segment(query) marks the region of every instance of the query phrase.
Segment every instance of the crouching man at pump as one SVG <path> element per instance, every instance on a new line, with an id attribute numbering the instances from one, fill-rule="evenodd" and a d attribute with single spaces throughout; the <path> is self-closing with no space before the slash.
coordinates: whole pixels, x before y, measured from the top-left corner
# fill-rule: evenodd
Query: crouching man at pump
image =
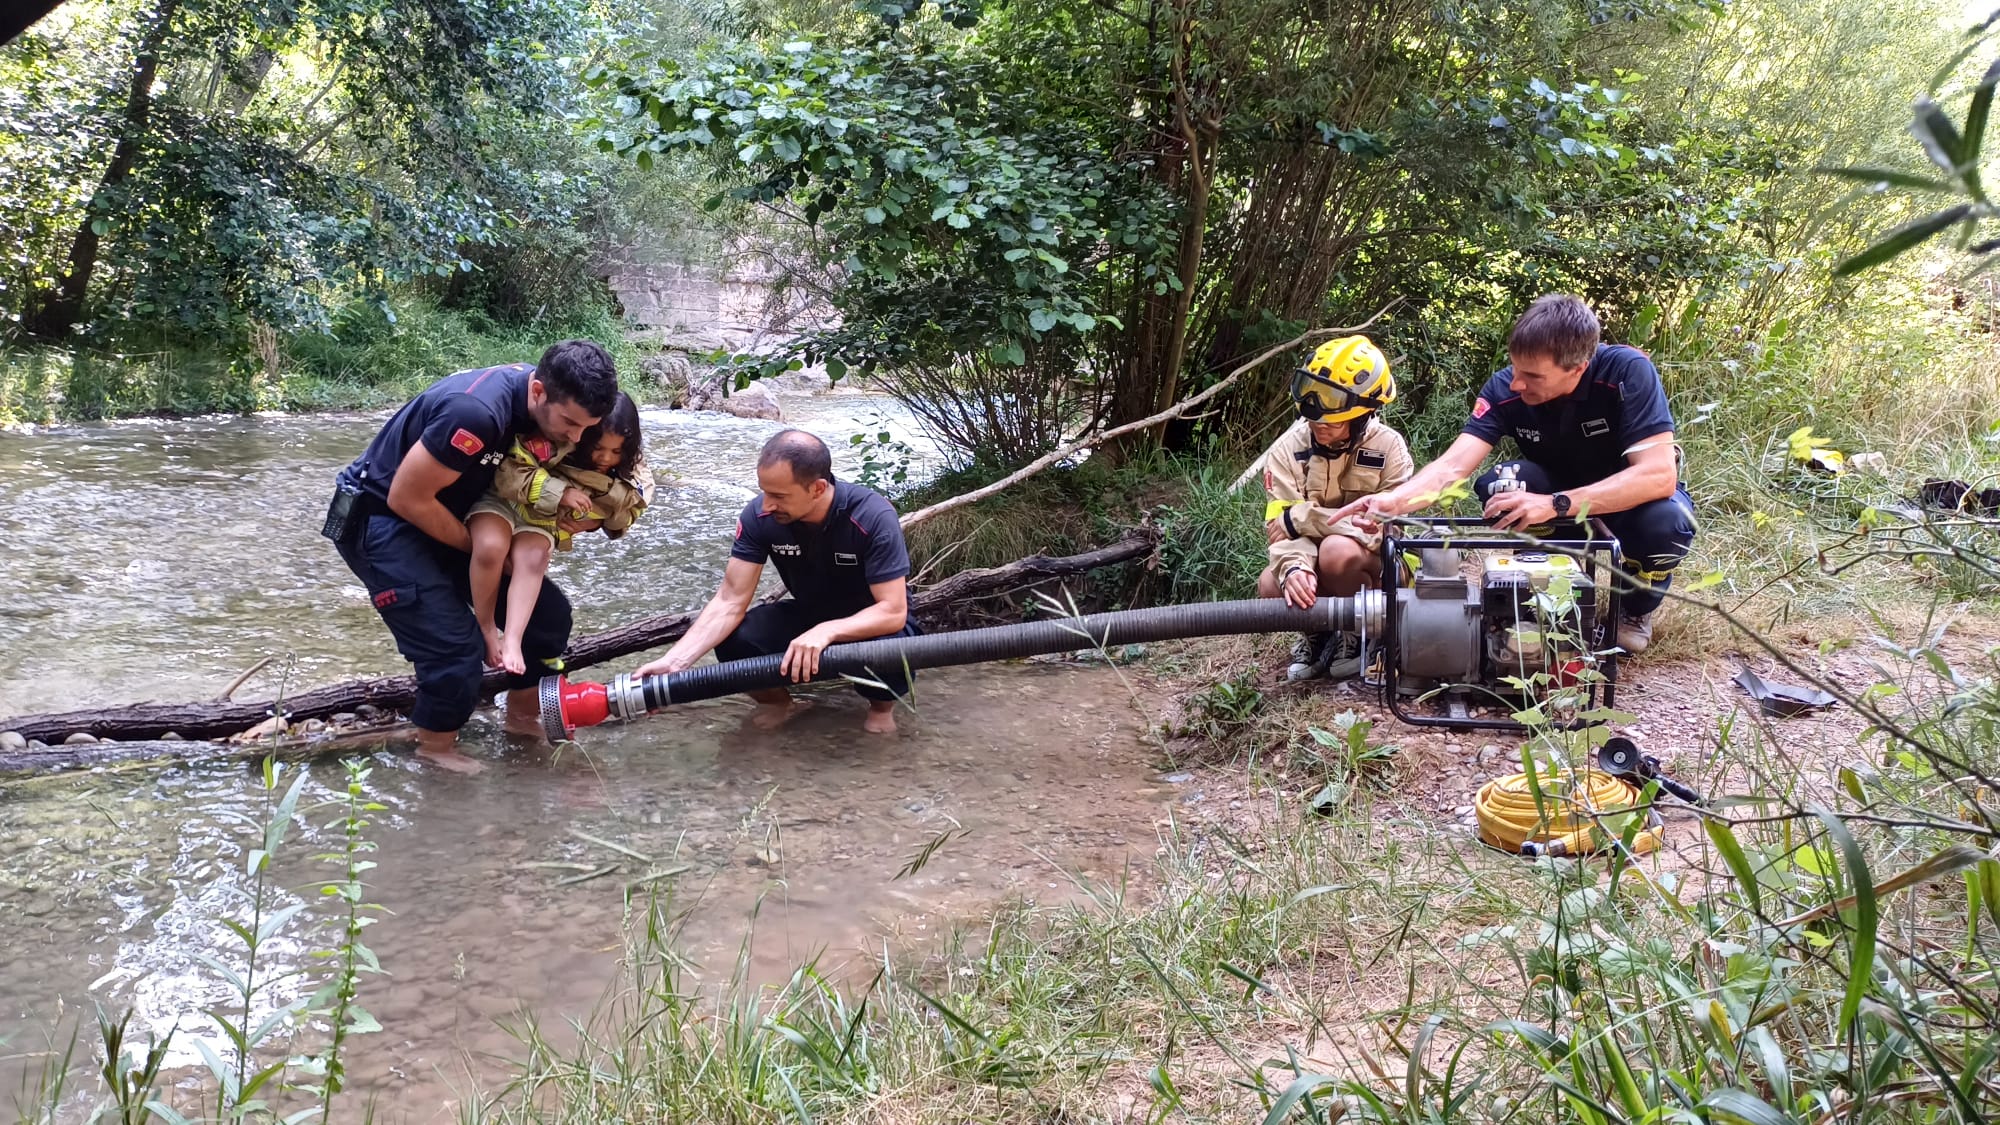
<path id="1" fill-rule="evenodd" d="M 1599 321 L 1579 297 L 1551 294 L 1537 299 L 1512 329 L 1508 344 L 1510 365 L 1492 376 L 1481 391 L 1459 436 L 1445 453 L 1395 490 L 1349 503 L 1334 516 L 1369 523 L 1427 508 L 1452 483 L 1468 479 L 1503 437 L 1515 439 L 1521 459 L 1496 465 L 1474 483 L 1487 520 L 1498 528 L 1543 534 L 1559 519 L 1600 518 L 1621 544 L 1620 566 L 1639 581 L 1625 589 L 1614 641 L 1632 655 L 1645 651 L 1651 640 L 1653 615 L 1697 531 L 1691 499 L 1678 480 L 1674 425 L 1658 371 L 1649 358 L 1633 347 L 1601 344 Z"/>
<path id="2" fill-rule="evenodd" d="M 1309 609 L 1320 595 L 1351 596 L 1365 586 L 1379 586 L 1381 534 L 1351 518 L 1338 518 L 1337 508 L 1401 484 L 1411 476 L 1413 465 L 1404 437 L 1374 416 L 1395 398 L 1395 385 L 1385 357 L 1372 342 L 1358 335 L 1323 343 L 1293 378 L 1291 395 L 1300 417 L 1265 453 L 1260 461 L 1268 500 L 1264 514 L 1271 563 L 1258 580 L 1259 597 L 1282 597 L 1295 606 Z M 1359 674 L 1362 655 L 1359 637 L 1349 633 L 1305 634 L 1295 647 L 1287 678 L 1301 680 L 1327 675 L 1340 679 Z"/>
<path id="3" fill-rule="evenodd" d="M 681 640 L 664 656 L 636 670 L 639 677 L 684 671 L 712 649 L 720 662 L 783 653 L 781 671 L 795 683 L 810 680 L 818 671 L 822 652 L 831 644 L 919 633 L 907 612 L 908 553 L 897 514 L 887 500 L 866 487 L 833 479 L 830 451 L 815 435 L 789 429 L 770 438 L 761 451 L 757 472 L 761 495 L 743 508 L 721 586 Z M 895 733 L 894 704 L 909 691 L 909 674 L 901 666 L 871 670 L 880 684 L 855 684 L 856 691 L 870 701 L 864 729 L 877 734 Z M 774 729 L 802 708 L 785 688 L 752 693 L 759 706 L 750 721 L 759 729 Z M 776 603 L 750 608 L 766 561 L 774 562 L 790 597 Z"/>

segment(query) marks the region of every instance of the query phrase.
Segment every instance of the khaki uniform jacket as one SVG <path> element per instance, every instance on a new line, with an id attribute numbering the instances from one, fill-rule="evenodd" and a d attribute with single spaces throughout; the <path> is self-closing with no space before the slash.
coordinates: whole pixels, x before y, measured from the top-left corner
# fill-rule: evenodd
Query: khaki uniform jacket
<path id="1" fill-rule="evenodd" d="M 1281 580 L 1293 567 L 1316 568 L 1319 541 L 1330 535 L 1347 536 L 1372 551 L 1380 548 L 1380 533 L 1366 533 L 1349 520 L 1328 521 L 1333 511 L 1360 498 L 1394 488 L 1411 478 L 1415 468 L 1405 440 L 1394 428 L 1373 419 L 1361 441 L 1344 456 L 1331 460 L 1313 452 L 1308 422 L 1299 420 L 1279 437 L 1260 459 L 1267 498 L 1265 521 L 1278 520 L 1289 535 L 1268 548 L 1273 572 Z"/>
<path id="2" fill-rule="evenodd" d="M 519 508 L 528 519 L 552 527 L 560 514 L 561 497 L 568 486 L 579 487 L 592 496 L 593 506 L 588 518 L 601 519 L 603 530 L 614 539 L 627 531 L 650 501 L 653 490 L 652 474 L 641 456 L 633 465 L 633 477 L 642 484 L 636 486 L 590 469 L 559 463 L 575 446 L 551 444 L 544 439 L 517 440 L 509 456 L 497 467 L 491 491 Z M 558 550 L 570 549 L 569 535 L 557 535 Z"/>

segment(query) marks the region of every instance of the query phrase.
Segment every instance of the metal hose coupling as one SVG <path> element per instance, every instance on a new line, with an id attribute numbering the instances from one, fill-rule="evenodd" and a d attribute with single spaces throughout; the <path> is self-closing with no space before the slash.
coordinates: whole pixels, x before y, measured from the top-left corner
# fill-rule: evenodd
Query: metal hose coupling
<path id="1" fill-rule="evenodd" d="M 1137 609 L 954 632 L 890 637 L 832 645 L 822 652 L 817 680 L 881 680 L 883 673 L 966 664 L 1200 636 L 1285 632 L 1358 632 L 1373 638 L 1381 633 L 1385 612 L 1382 591 L 1365 591 L 1353 597 L 1321 597 L 1310 609 L 1299 609 L 1275 598 Z M 560 675 L 542 679 L 539 689 L 543 729 L 552 742 L 569 739 L 578 727 L 595 726 L 609 719 L 628 721 L 668 706 L 786 685 L 780 653 L 640 678 L 620 674 L 609 685 L 569 681 Z"/>

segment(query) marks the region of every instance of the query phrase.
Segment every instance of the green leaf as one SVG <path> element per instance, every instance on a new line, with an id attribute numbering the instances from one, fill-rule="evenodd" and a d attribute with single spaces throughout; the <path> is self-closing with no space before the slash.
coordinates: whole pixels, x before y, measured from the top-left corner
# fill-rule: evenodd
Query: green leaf
<path id="1" fill-rule="evenodd" d="M 1039 308 L 1032 311 L 1030 315 L 1030 327 L 1037 332 L 1046 332 L 1052 329 L 1058 321 L 1057 315 L 1052 310 L 1045 308 Z"/>
<path id="2" fill-rule="evenodd" d="M 1703 822 L 1705 830 L 1737 881 L 1754 914 L 1762 912 L 1759 880 L 1729 823 L 1720 819 L 1705 818 Z"/>
<path id="3" fill-rule="evenodd" d="M 102 237 L 108 234 L 110 230 L 110 224 L 105 218 L 93 218 L 89 225 L 93 234 Z"/>
<path id="4" fill-rule="evenodd" d="M 1872 984 L 1873 965 L 1877 938 L 1878 917 L 1874 884 L 1861 849 L 1838 814 L 1815 804 L 1810 809 L 1822 822 L 1838 848 L 1847 867 L 1856 902 L 1854 924 L 1851 940 L 1847 987 L 1840 1014 L 1839 1024 L 1844 1034 L 1859 1035 L 1856 1019 L 1862 998 Z"/>
<path id="5" fill-rule="evenodd" d="M 204 1062 L 230 1102 L 238 1101 L 239 1095 L 234 1070 L 225 1064 L 205 1039 L 196 1038 L 193 1043 Z"/>
<path id="6" fill-rule="evenodd" d="M 1506 1019 L 1487 1024 L 1480 1029 L 1482 1033 L 1498 1035 L 1507 1034 L 1518 1037 L 1534 1047 L 1551 1061 L 1566 1057 L 1570 1052 L 1569 1043 L 1542 1027 L 1516 1019 Z"/>
<path id="7" fill-rule="evenodd" d="M 351 1034 L 363 1034 L 380 1032 L 382 1027 L 372 1014 L 357 1005 L 349 1005 L 347 1031 Z"/>
<path id="8" fill-rule="evenodd" d="M 1754 1094 L 1735 1088 L 1721 1088 L 1712 1091 L 1700 1102 L 1697 1108 L 1704 1111 L 1710 1121 L 1735 1125 L 1793 1125 L 1793 1119 L 1776 1109 Z"/>
<path id="9" fill-rule="evenodd" d="M 868 224 L 879 225 L 886 220 L 886 213 L 882 207 L 872 206 L 864 209 L 863 218 Z"/>
<path id="10" fill-rule="evenodd" d="M 1922 191 L 1950 194 L 1954 189 L 1948 182 L 1924 177 L 1887 168 L 1868 166 L 1856 166 L 1847 168 L 1824 167 L 1815 169 L 1817 173 L 1873 184 L 1880 183 Z"/>
<path id="11" fill-rule="evenodd" d="M 1898 228 L 1876 244 L 1840 263 L 1833 272 L 1835 276 L 1849 276 L 1887 261 L 1923 243 L 1945 228 L 1966 218 L 1972 209 L 1971 204 L 1962 204 L 1929 215 Z"/>
<path id="12" fill-rule="evenodd" d="M 1963 142 L 1955 126 L 1937 103 L 1926 95 L 1918 99 L 1910 130 L 1936 165 L 1949 174 L 1956 174 L 1959 167 L 1964 163 Z"/>
<path id="13" fill-rule="evenodd" d="M 1981 886 L 1984 904 L 1990 919 L 1996 928 L 2000 928 L 2000 861 L 1989 859 L 1978 864 L 1976 871 Z"/>
<path id="14" fill-rule="evenodd" d="M 306 904 L 302 902 L 283 908 L 261 922 L 257 930 L 257 943 L 261 944 L 272 936 L 288 921 L 305 908 Z"/>
<path id="15" fill-rule="evenodd" d="M 1278 1125 L 1291 1120 L 1294 1106 L 1320 1089 L 1339 1086 L 1341 1080 L 1333 1076 L 1314 1073 L 1303 1073 L 1292 1081 L 1272 1104 L 1270 1109 L 1263 1121 L 1263 1125 Z"/>

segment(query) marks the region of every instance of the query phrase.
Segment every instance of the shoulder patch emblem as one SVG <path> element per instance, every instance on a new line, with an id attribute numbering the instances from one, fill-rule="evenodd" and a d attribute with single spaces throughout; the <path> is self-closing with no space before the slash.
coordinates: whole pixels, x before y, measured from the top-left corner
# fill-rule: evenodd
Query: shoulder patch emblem
<path id="1" fill-rule="evenodd" d="M 743 522 L 740 515 L 736 523 L 735 537 L 739 539 L 743 537 Z"/>
<path id="2" fill-rule="evenodd" d="M 468 456 L 477 455 L 484 447 L 483 440 L 467 429 L 458 428 L 449 441 L 455 449 Z"/>
<path id="3" fill-rule="evenodd" d="M 1275 475 L 1271 469 L 1266 468 L 1263 475 L 1264 479 L 1264 485 L 1267 491 L 1275 491 Z"/>
<path id="4" fill-rule="evenodd" d="M 1482 396 L 1476 399 L 1472 412 L 1472 417 L 1476 419 L 1484 417 L 1491 409 L 1491 403 Z"/>
<path id="5" fill-rule="evenodd" d="M 1355 459 L 1357 466 L 1368 468 L 1386 468 L 1386 453 L 1379 450 L 1361 449 L 1356 452 Z"/>

